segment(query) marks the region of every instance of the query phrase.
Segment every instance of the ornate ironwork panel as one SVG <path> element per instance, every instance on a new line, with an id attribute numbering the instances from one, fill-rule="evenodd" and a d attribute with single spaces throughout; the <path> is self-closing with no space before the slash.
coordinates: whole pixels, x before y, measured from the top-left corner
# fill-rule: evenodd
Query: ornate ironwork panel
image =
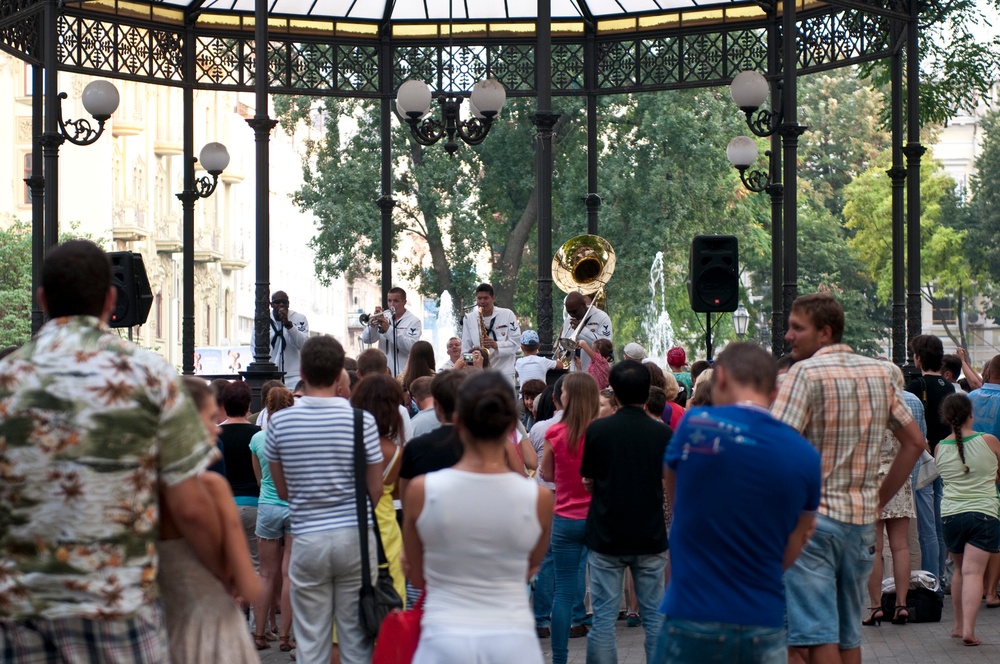
<path id="1" fill-rule="evenodd" d="M 681 39 L 672 37 L 665 38 L 641 40 L 638 45 L 639 50 L 637 84 L 641 86 L 650 85 L 662 85 L 677 82 L 681 55 Z"/>
<path id="2" fill-rule="evenodd" d="M 370 45 L 349 45 L 341 44 L 336 46 L 337 84 L 337 90 L 358 93 L 377 93 L 379 89 L 379 51 L 378 46 Z"/>
<path id="3" fill-rule="evenodd" d="M 183 48 L 182 34 L 141 26 L 64 14 L 59 17 L 59 57 L 64 67 L 75 68 L 94 73 L 106 72 L 144 80 L 179 82 L 182 76 L 181 63 Z"/>
<path id="4" fill-rule="evenodd" d="M 0 50 L 7 51 L 14 55 L 34 64 L 40 64 L 41 56 L 39 35 L 41 23 L 41 13 L 33 13 L 25 16 L 20 20 L 9 23 L 0 28 Z"/>
<path id="5" fill-rule="evenodd" d="M 116 38 L 116 26 L 114 22 L 83 18 L 64 16 L 60 17 L 60 32 L 63 38 L 60 43 L 60 50 L 65 49 L 65 56 L 63 60 L 79 67 L 97 72 L 115 72 Z"/>
<path id="6" fill-rule="evenodd" d="M 768 68 L 768 55 L 767 30 L 735 30 L 727 34 L 728 47 L 727 60 L 729 68 L 726 76 L 734 76 L 741 71 L 750 70 L 761 72 L 766 72 Z"/>
<path id="7" fill-rule="evenodd" d="M 822 69 L 846 61 L 857 61 L 886 55 L 890 47 L 890 19 L 854 10 L 846 10 L 839 13 L 807 17 L 799 23 L 799 58 L 798 67 L 803 70 Z"/>
<path id="8" fill-rule="evenodd" d="M 636 61 L 636 42 L 633 38 L 628 40 L 599 42 L 597 46 L 597 80 L 598 88 L 633 88 L 636 84 Z"/>
<path id="9" fill-rule="evenodd" d="M 232 38 L 200 36 L 196 38 L 195 57 L 196 83 L 218 86 L 233 86 L 246 84 L 250 79 L 252 57 L 248 57 L 247 53 L 252 53 L 252 41 Z"/>
<path id="10" fill-rule="evenodd" d="M 149 34 L 151 49 L 151 69 L 150 73 L 153 78 L 171 81 L 181 82 L 183 78 L 183 66 L 184 38 L 182 34 L 159 30 L 151 30 Z"/>
<path id="11" fill-rule="evenodd" d="M 268 41 L 268 84 L 269 88 L 290 88 L 286 54 L 286 43 L 279 41 Z M 246 42 L 244 52 L 246 59 L 246 76 L 245 81 L 247 85 L 255 86 L 256 82 L 256 50 L 255 40 Z"/>
<path id="12" fill-rule="evenodd" d="M 441 73 L 442 77 L 442 86 L 444 90 L 471 90 L 476 83 L 486 77 L 487 65 L 486 46 L 462 46 L 444 49 Z"/>
<path id="13" fill-rule="evenodd" d="M 328 91 L 336 89 L 337 79 L 337 64 L 334 50 L 331 46 L 311 43 L 288 43 L 289 73 L 288 87 L 307 90 Z"/>
<path id="14" fill-rule="evenodd" d="M 767 70 L 767 30 L 762 26 L 726 25 L 655 34 L 606 36 L 597 40 L 597 92 L 606 93 L 724 84 L 741 69 Z M 63 68 L 93 74 L 110 73 L 127 78 L 179 84 L 184 78 L 185 32 L 137 20 L 120 21 L 86 12 L 86 4 L 65 10 L 59 21 L 59 54 Z M 393 89 L 409 78 L 423 79 L 435 88 L 464 93 L 488 74 L 498 79 L 513 96 L 534 95 L 536 86 L 534 42 L 527 40 L 425 45 L 393 44 Z M 274 92 L 367 97 L 379 95 L 379 44 L 374 41 L 312 41 L 275 34 L 269 46 L 269 81 Z M 852 7 L 821 13 L 804 14 L 799 21 L 799 70 L 809 72 L 886 56 L 890 47 L 890 18 L 855 8 L 860 3 L 878 4 L 895 9 L 902 0 L 842 0 Z M 199 33 L 195 38 L 195 85 L 204 89 L 252 89 L 254 64 L 252 35 L 216 33 Z M 0 48 L 30 60 L 39 45 L 40 16 L 38 0 L 0 0 Z M 585 89 L 584 43 L 561 38 L 552 44 L 552 85 L 555 94 L 575 94 Z M 16 8 L 30 6 L 20 12 L 14 20 Z"/>
<path id="15" fill-rule="evenodd" d="M 395 47 L 394 54 L 393 89 L 398 89 L 401 84 L 407 80 L 412 79 L 422 80 L 432 84 L 437 81 L 438 61 L 438 49 L 433 46 L 408 46 L 404 47 Z"/>
<path id="16" fill-rule="evenodd" d="M 586 76 L 584 64 L 584 48 L 583 44 L 559 43 L 553 45 L 551 53 L 551 77 L 553 90 L 562 91 L 580 91 L 586 88 Z"/>
<path id="17" fill-rule="evenodd" d="M 534 44 L 503 44 L 491 46 L 491 75 L 503 84 L 509 93 L 533 94 L 536 90 Z M 569 60 L 560 55 L 563 45 L 552 44 L 552 75 L 553 87 L 559 90 L 563 76 L 560 70 L 561 63 Z M 582 64 L 582 50 L 579 57 Z"/>
<path id="18" fill-rule="evenodd" d="M 713 32 L 687 36 L 683 40 L 683 55 L 681 81 L 688 82 L 722 80 L 730 68 L 727 65 L 724 33 Z"/>

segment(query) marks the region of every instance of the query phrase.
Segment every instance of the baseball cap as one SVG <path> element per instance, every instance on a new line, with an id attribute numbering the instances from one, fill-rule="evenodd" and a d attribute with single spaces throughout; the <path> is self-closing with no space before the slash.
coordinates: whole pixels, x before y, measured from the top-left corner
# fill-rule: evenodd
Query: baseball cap
<path id="1" fill-rule="evenodd" d="M 667 351 L 667 361 L 669 366 L 684 366 L 686 363 L 686 353 L 684 349 L 680 347 L 673 347 Z"/>
<path id="2" fill-rule="evenodd" d="M 533 330 L 527 330 L 521 333 L 520 344 L 527 346 L 534 346 L 539 345 L 540 341 L 537 332 Z"/>
<path id="3" fill-rule="evenodd" d="M 631 360 L 640 361 L 646 357 L 646 350 L 638 343 L 633 342 L 626 345 L 624 349 L 624 354 L 626 358 Z"/>

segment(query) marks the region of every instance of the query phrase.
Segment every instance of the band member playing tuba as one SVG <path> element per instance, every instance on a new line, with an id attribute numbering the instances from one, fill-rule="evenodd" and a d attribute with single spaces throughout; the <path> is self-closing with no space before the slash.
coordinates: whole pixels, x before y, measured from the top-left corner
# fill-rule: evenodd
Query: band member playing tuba
<path id="1" fill-rule="evenodd" d="M 376 307 L 374 314 L 369 317 L 369 321 L 361 336 L 361 342 L 368 344 L 377 343 L 379 349 L 385 353 L 390 372 L 394 377 L 402 373 L 406 365 L 411 348 L 422 336 L 422 323 L 418 317 L 406 309 L 406 293 L 402 288 L 394 287 L 388 291 L 387 299 L 388 309 L 383 313 L 382 307 Z"/>
<path id="2" fill-rule="evenodd" d="M 470 353 L 472 348 L 480 347 L 489 352 L 491 368 L 501 372 L 514 386 L 514 363 L 517 351 L 520 345 L 520 330 L 514 313 L 508 309 L 494 306 L 494 290 L 490 284 L 482 283 L 476 289 L 476 308 L 466 314 L 463 320 L 462 343 L 462 353 Z M 484 339 L 481 330 L 486 333 Z"/>
<path id="3" fill-rule="evenodd" d="M 566 298 L 565 303 L 566 318 L 559 338 L 570 338 L 579 326 L 581 331 L 575 341 L 586 341 L 592 348 L 596 340 L 603 339 L 613 342 L 613 334 L 611 320 L 607 313 L 595 306 L 589 309 L 585 296 L 578 291 L 570 291 Z M 581 360 L 581 370 L 586 371 L 591 360 L 586 353 L 581 353 L 577 350 Z M 576 368 L 571 365 L 570 370 Z"/>

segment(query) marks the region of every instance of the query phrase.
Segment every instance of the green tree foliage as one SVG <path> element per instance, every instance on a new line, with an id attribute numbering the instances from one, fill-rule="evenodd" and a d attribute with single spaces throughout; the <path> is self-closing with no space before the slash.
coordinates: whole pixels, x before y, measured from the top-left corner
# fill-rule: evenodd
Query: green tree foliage
<path id="1" fill-rule="evenodd" d="M 969 235 L 967 251 L 974 268 L 977 272 L 1000 275 L 1000 253 L 997 249 L 1000 245 L 1000 177 L 996 174 L 1000 173 L 1000 111 L 995 110 L 982 117 L 980 125 L 983 131 L 982 149 L 975 163 L 977 174 L 970 182 L 971 200 L 967 207 L 966 225 Z"/>
<path id="2" fill-rule="evenodd" d="M 921 62 L 919 99 L 921 120 L 924 125 L 942 125 L 968 107 L 972 98 L 986 96 L 992 86 L 1000 77 L 1000 37 L 995 26 L 991 25 L 983 7 L 1000 8 L 1000 0 L 953 0 L 948 2 L 921 5 L 919 48 Z M 865 65 L 862 69 L 865 76 L 870 75 L 877 85 L 889 85 L 889 59 L 882 59 Z M 887 119 L 889 111 L 886 104 L 882 116 Z"/>
<path id="3" fill-rule="evenodd" d="M 956 227 L 958 216 L 954 194 L 954 181 L 936 163 L 924 161 L 921 170 L 921 273 L 923 277 L 922 295 L 928 301 L 947 299 L 957 302 L 966 302 L 981 293 L 980 288 L 989 280 L 987 275 L 976 273 L 966 253 L 967 231 Z M 888 163 L 884 160 L 846 187 L 845 194 L 847 201 L 844 212 L 847 227 L 854 233 L 849 243 L 857 252 L 868 273 L 876 282 L 879 302 L 886 303 L 891 299 L 891 184 L 885 169 Z M 946 332 L 958 346 L 966 346 L 964 329 L 953 330 L 945 326 Z"/>
<path id="4" fill-rule="evenodd" d="M 30 223 L 16 219 L 6 228 L 0 227 L 0 349 L 10 346 L 18 346 L 27 342 L 31 334 L 32 280 L 32 240 Z M 89 235 L 78 233 L 79 223 L 71 221 L 66 232 L 60 233 L 60 242 L 80 237 L 100 242 Z"/>
<path id="5" fill-rule="evenodd" d="M 24 344 L 29 339 L 31 331 L 31 229 L 29 224 L 16 220 L 8 228 L 0 228 L 0 348 Z"/>
<path id="6" fill-rule="evenodd" d="M 870 167 L 879 156 L 891 148 L 891 137 L 881 124 L 878 116 L 885 97 L 867 81 L 859 81 L 855 68 L 844 68 L 800 78 L 799 93 L 799 122 L 809 128 L 800 141 L 799 158 L 799 176 L 805 198 L 821 203 L 838 219 L 844 207 L 843 191 L 845 186 Z"/>

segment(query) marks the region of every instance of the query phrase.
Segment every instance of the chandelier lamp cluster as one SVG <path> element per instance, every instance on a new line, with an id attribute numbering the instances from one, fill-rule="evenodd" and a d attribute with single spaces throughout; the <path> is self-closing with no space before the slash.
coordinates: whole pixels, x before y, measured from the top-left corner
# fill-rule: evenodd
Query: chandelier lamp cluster
<path id="1" fill-rule="evenodd" d="M 442 110 L 440 119 L 429 116 L 432 99 L 431 87 L 423 81 L 414 79 L 404 82 L 397 91 L 396 104 L 397 113 L 410 127 L 413 137 L 420 145 L 429 146 L 446 137 L 445 150 L 453 156 L 459 147 L 456 137 L 469 145 L 478 145 L 484 141 L 506 98 L 506 92 L 502 84 L 495 79 L 487 78 L 475 84 L 469 97 L 469 117 L 461 120 L 461 109 L 465 96 L 458 94 L 442 92 L 437 98 Z"/>
<path id="2" fill-rule="evenodd" d="M 783 118 L 780 110 L 769 110 L 760 108 L 766 101 L 770 91 L 768 82 L 764 76 L 755 71 L 743 71 L 734 78 L 730 86 L 730 93 L 733 100 L 745 115 L 748 128 L 757 137 L 767 137 L 773 135 L 781 125 Z M 747 172 L 756 161 L 758 156 L 758 148 L 755 140 L 746 136 L 738 136 L 731 140 L 727 147 L 727 158 L 739 172 L 741 181 L 748 190 L 757 193 L 767 191 L 771 183 L 769 173 L 755 169 Z M 765 153 L 770 162 L 771 153 L 769 149 Z"/>

